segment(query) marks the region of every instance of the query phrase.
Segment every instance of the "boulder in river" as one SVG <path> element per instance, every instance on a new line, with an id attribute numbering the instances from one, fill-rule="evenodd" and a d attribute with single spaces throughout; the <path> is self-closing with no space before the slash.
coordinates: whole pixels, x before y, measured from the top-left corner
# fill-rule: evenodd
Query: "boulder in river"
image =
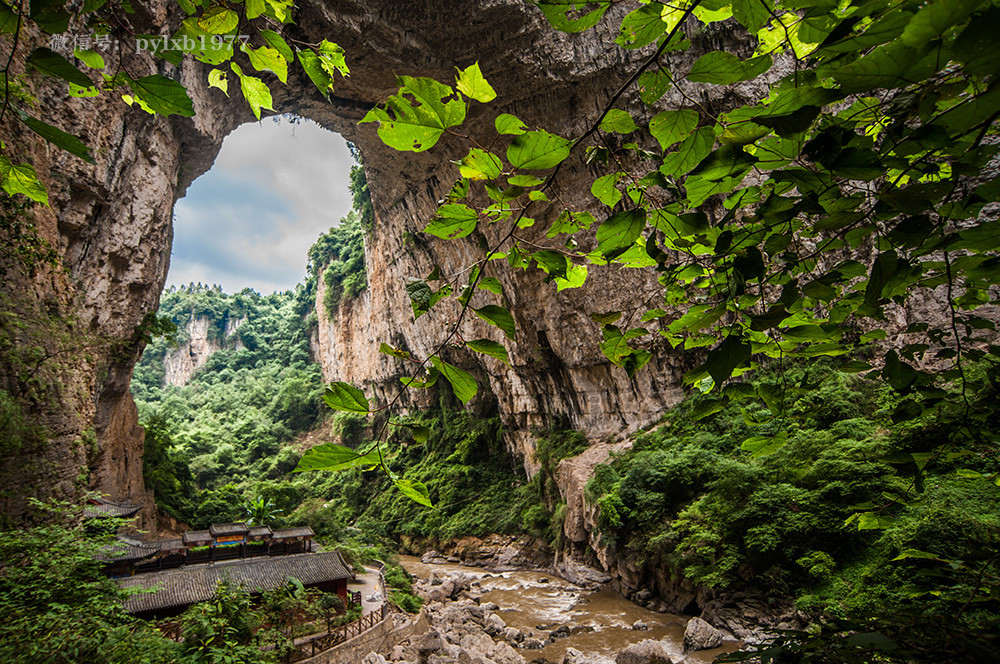
<path id="1" fill-rule="evenodd" d="M 567 648 L 561 664 L 614 664 L 614 660 L 598 655 L 587 653 L 583 653 L 573 648 Z"/>
<path id="2" fill-rule="evenodd" d="M 693 617 L 687 624 L 684 634 L 684 644 L 685 650 L 701 650 L 714 648 L 720 646 L 723 641 L 723 633 L 701 618 Z"/>
<path id="3" fill-rule="evenodd" d="M 638 643 L 632 644 L 627 647 L 619 653 L 615 659 L 615 664 L 674 664 L 663 644 L 659 641 L 651 640 L 645 640 Z"/>

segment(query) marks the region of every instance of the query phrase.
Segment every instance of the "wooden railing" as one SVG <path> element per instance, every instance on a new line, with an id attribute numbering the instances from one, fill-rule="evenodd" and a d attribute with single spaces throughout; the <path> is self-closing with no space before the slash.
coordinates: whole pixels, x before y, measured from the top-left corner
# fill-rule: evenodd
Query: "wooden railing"
<path id="1" fill-rule="evenodd" d="M 318 653 L 345 642 L 365 632 L 375 626 L 387 617 L 390 610 L 388 604 L 383 604 L 380 609 L 372 612 L 353 622 L 334 629 L 326 633 L 319 634 L 306 638 L 305 642 L 300 642 L 290 661 L 295 662 L 314 656 Z"/>

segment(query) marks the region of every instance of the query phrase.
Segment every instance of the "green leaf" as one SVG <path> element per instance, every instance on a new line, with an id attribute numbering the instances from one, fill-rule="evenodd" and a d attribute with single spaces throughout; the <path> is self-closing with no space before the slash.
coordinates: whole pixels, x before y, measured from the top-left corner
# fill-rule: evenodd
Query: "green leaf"
<path id="1" fill-rule="evenodd" d="M 384 342 L 381 342 L 378 352 L 384 354 L 403 359 L 410 359 L 411 355 L 407 352 L 396 348 L 389 345 Z"/>
<path id="2" fill-rule="evenodd" d="M 882 373 L 883 378 L 887 381 L 894 390 L 903 394 L 910 392 L 913 386 L 917 381 L 919 377 L 919 373 L 912 367 L 906 363 L 900 360 L 895 350 L 890 350 L 885 356 L 885 364 Z"/>
<path id="3" fill-rule="evenodd" d="M 471 148 L 469 153 L 459 164 L 459 170 L 462 177 L 472 180 L 496 180 L 502 172 L 502 163 L 499 157 L 491 153 L 478 148 Z"/>
<path id="4" fill-rule="evenodd" d="M 272 97 L 268 88 L 264 82 L 258 78 L 243 73 L 241 68 L 235 62 L 231 62 L 231 67 L 232 71 L 237 74 L 240 80 L 241 90 L 244 97 L 250 106 L 256 118 L 259 120 L 261 116 L 261 110 L 265 108 L 270 110 L 274 110 Z"/>
<path id="5" fill-rule="evenodd" d="M 201 29 L 210 34 L 217 35 L 229 34 L 236 30 L 239 24 L 239 15 L 235 12 L 223 6 L 217 5 L 206 10 L 198 20 L 198 25 Z"/>
<path id="6" fill-rule="evenodd" d="M 88 87 L 93 86 L 93 81 L 61 55 L 45 47 L 40 47 L 33 50 L 26 60 L 26 65 L 46 75 L 59 78 L 82 87 Z"/>
<path id="7" fill-rule="evenodd" d="M 745 61 L 725 51 L 712 51 L 699 58 L 686 77 L 689 81 L 721 85 L 730 85 L 734 83 L 754 78 L 766 72 L 771 68 L 772 60 L 770 55 L 759 56 Z"/>
<path id="8" fill-rule="evenodd" d="M 540 170 L 551 168 L 557 165 L 567 158 L 570 152 L 571 141 L 545 131 L 541 130 L 523 133 L 515 137 L 507 149 L 507 160 L 517 169 Z"/>
<path id="9" fill-rule="evenodd" d="M 668 26 L 661 17 L 665 6 L 658 2 L 650 2 L 629 13 L 622 21 L 619 35 L 615 38 L 616 43 L 628 49 L 634 49 L 643 47 L 657 40 L 667 31 Z"/>
<path id="10" fill-rule="evenodd" d="M 771 19 L 771 14 L 768 10 L 768 6 L 773 8 L 773 0 L 732 0 L 732 8 L 733 14 L 737 21 L 745 27 L 751 35 L 754 34 L 767 24 Z"/>
<path id="11" fill-rule="evenodd" d="M 893 517 L 880 515 L 869 512 L 864 512 L 857 515 L 858 526 L 858 530 L 876 530 L 888 528 L 896 521 Z"/>
<path id="12" fill-rule="evenodd" d="M 610 324 L 602 326 L 602 332 L 603 340 L 600 345 L 600 349 L 605 356 L 613 363 L 620 365 L 623 357 L 631 353 L 632 349 L 628 346 L 627 339 L 618 327 Z"/>
<path id="13" fill-rule="evenodd" d="M 410 300 L 415 318 L 419 318 L 422 314 L 427 312 L 433 305 L 432 300 L 434 294 L 430 287 L 424 280 L 412 278 L 408 280 L 405 288 Z"/>
<path id="14" fill-rule="evenodd" d="M 191 117 L 195 114 L 193 103 L 184 87 L 178 82 L 161 75 L 156 74 L 143 77 L 139 79 L 126 78 L 126 82 L 138 100 L 146 104 L 153 112 L 167 116 L 174 114 Z"/>
<path id="15" fill-rule="evenodd" d="M 396 488 L 413 501 L 430 508 L 434 507 L 429 497 L 429 491 L 425 484 L 419 481 L 406 479 L 395 479 L 394 482 Z"/>
<path id="16" fill-rule="evenodd" d="M 473 350 L 493 357 L 509 365 L 509 357 L 507 349 L 503 345 L 488 339 L 471 340 L 466 342 L 466 345 Z"/>
<path id="17" fill-rule="evenodd" d="M 440 206 L 435 217 L 431 219 L 424 231 L 443 239 L 454 239 L 467 236 L 475 230 L 478 222 L 478 215 L 476 211 L 463 204 L 450 203 Z"/>
<path id="18" fill-rule="evenodd" d="M 966 20 L 976 9 L 981 7 L 982 3 L 977 0 L 936 0 L 922 7 L 908 23 L 900 38 L 903 43 L 912 48 L 921 48 L 929 42 L 940 38 L 951 27 Z"/>
<path id="19" fill-rule="evenodd" d="M 639 78 L 637 82 L 642 100 L 646 105 L 651 105 L 657 101 L 668 91 L 672 84 L 669 73 L 663 70 L 657 70 L 644 72 Z"/>
<path id="20" fill-rule="evenodd" d="M 88 66 L 94 69 L 101 70 L 105 69 L 105 63 L 104 59 L 97 51 L 90 49 L 82 49 L 78 48 L 74 50 L 74 55 Z"/>
<path id="21" fill-rule="evenodd" d="M 489 102 L 496 98 L 496 93 L 483 76 L 478 62 L 477 62 L 463 70 L 459 70 L 456 83 L 457 89 L 466 96 L 483 103 Z"/>
<path id="22" fill-rule="evenodd" d="M 591 313 L 590 318 L 600 325 L 605 326 L 612 324 L 622 317 L 622 313 L 618 311 L 611 311 L 613 312 L 599 313 Z"/>
<path id="23" fill-rule="evenodd" d="M 561 278 L 565 279 L 567 276 L 568 264 L 566 256 L 556 251 L 548 250 L 536 251 L 532 256 L 537 262 L 539 267 L 545 271 L 551 278 Z"/>
<path id="24" fill-rule="evenodd" d="M 584 31 L 597 24 L 611 5 L 613 0 L 583 0 L 579 1 L 569 0 L 537 0 L 535 3 L 552 26 L 558 30 L 572 33 Z M 595 5 L 597 7 L 588 11 L 587 8 Z"/>
<path id="25" fill-rule="evenodd" d="M 227 74 L 225 71 L 218 69 L 209 70 L 208 79 L 209 86 L 217 88 L 224 92 L 228 97 L 228 83 Z"/>
<path id="26" fill-rule="evenodd" d="M 327 98 L 334 85 L 334 78 L 323 68 L 319 55 L 309 50 L 298 51 L 298 59 L 304 70 L 307 75 L 321 93 Z"/>
<path id="27" fill-rule="evenodd" d="M 544 183 L 544 179 L 525 174 L 510 176 L 512 177 L 507 178 L 508 185 L 526 188 L 529 187 L 533 187 Z"/>
<path id="28" fill-rule="evenodd" d="M 565 279 L 561 278 L 554 278 L 557 285 L 557 291 L 561 291 L 570 288 L 577 288 L 583 285 L 586 281 L 588 273 L 588 268 L 586 264 L 577 265 L 570 263 L 567 271 L 567 275 Z"/>
<path id="29" fill-rule="evenodd" d="M 329 407 L 335 410 L 360 413 L 370 413 L 370 405 L 362 390 L 342 381 L 337 381 L 329 385 L 324 394 L 323 399 Z"/>
<path id="30" fill-rule="evenodd" d="M 702 127 L 682 141 L 679 145 L 677 150 L 665 156 L 659 172 L 668 177 L 678 177 L 687 173 L 710 154 L 715 141 L 714 129 L 710 127 Z"/>
<path id="31" fill-rule="evenodd" d="M 717 182 L 726 178 L 742 176 L 757 162 L 757 158 L 744 151 L 739 145 L 724 145 L 713 151 L 690 172 L 690 176 L 696 176 L 712 182 Z"/>
<path id="32" fill-rule="evenodd" d="M 368 467 L 380 465 L 380 459 L 376 448 L 363 455 L 345 446 L 332 443 L 327 443 L 311 448 L 304 453 L 293 472 L 300 472 L 314 470 L 337 471 L 344 470 L 355 467 Z"/>
<path id="33" fill-rule="evenodd" d="M 32 0 L 28 5 L 30 9 L 29 16 L 34 23 L 45 32 L 54 35 L 68 32 L 71 15 L 64 10 L 65 2 L 61 0 Z"/>
<path id="34" fill-rule="evenodd" d="M 856 61 L 832 69 L 829 73 L 840 86 L 843 93 L 852 94 L 885 88 L 893 88 L 913 80 L 921 80 L 932 74 L 935 69 L 936 61 L 924 52 L 907 46 L 900 42 L 894 42 L 880 46 Z"/>
<path id="35" fill-rule="evenodd" d="M 600 129 L 606 132 L 628 134 L 637 130 L 638 128 L 630 114 L 620 109 L 611 109 L 600 123 Z"/>
<path id="36" fill-rule="evenodd" d="M 291 20 L 291 12 L 293 0 L 265 0 L 267 6 L 265 14 L 274 18 L 281 23 L 289 23 Z"/>
<path id="37" fill-rule="evenodd" d="M 500 114 L 495 121 L 495 126 L 498 133 L 504 135 L 522 135 L 528 131 L 527 127 L 520 119 L 513 115 L 509 114 Z"/>
<path id="38" fill-rule="evenodd" d="M 728 335 L 716 348 L 709 351 L 705 364 L 706 368 L 716 385 L 722 385 L 732 374 L 734 370 L 748 362 L 751 356 L 751 345 L 738 334 L 734 332 Z"/>
<path id="39" fill-rule="evenodd" d="M 289 63 L 293 62 L 294 58 L 294 53 L 285 40 L 280 34 L 271 30 L 261 29 L 260 35 L 270 47 L 278 51 L 285 60 Z"/>
<path id="40" fill-rule="evenodd" d="M 787 432 L 783 431 L 773 436 L 758 436 L 747 438 L 741 445 L 741 449 L 750 453 L 754 457 L 758 457 L 772 454 L 785 445 L 787 441 Z"/>
<path id="41" fill-rule="evenodd" d="M 92 164 L 96 163 L 87 146 L 77 137 L 17 110 L 17 115 L 22 122 L 47 141 L 58 147 L 79 157 L 85 161 Z"/>
<path id="42" fill-rule="evenodd" d="M 263 0 L 245 0 L 246 14 L 247 18 L 252 20 L 264 14 L 267 10 L 267 3 Z"/>
<path id="43" fill-rule="evenodd" d="M 899 555 L 898 555 L 890 561 L 896 561 L 915 558 L 916 559 L 943 560 L 940 557 L 934 554 L 911 548 L 902 550 Z"/>
<path id="44" fill-rule="evenodd" d="M 698 122 L 698 113 L 689 109 L 679 109 L 681 110 L 665 111 L 658 114 L 649 122 L 649 131 L 658 141 L 664 150 L 689 136 L 696 129 Z"/>
<path id="45" fill-rule="evenodd" d="M 444 100 L 454 96 L 454 89 L 431 79 L 402 76 L 397 79 L 400 85 L 398 94 L 389 98 L 384 108 L 374 107 L 359 123 L 379 122 L 378 132 L 381 139 L 388 146 L 401 151 L 422 152 L 434 146 L 446 128 L 460 124 L 464 121 L 466 113 L 465 103 L 459 99 Z"/>
<path id="46" fill-rule="evenodd" d="M 479 317 L 502 330 L 509 339 L 515 340 L 515 323 L 512 315 L 506 308 L 495 305 L 487 305 L 478 309 L 472 307 L 472 311 Z"/>
<path id="47" fill-rule="evenodd" d="M 1000 32 L 1000 8 L 994 6 L 972 20 L 962 32 L 954 43 L 953 52 L 956 58 L 964 63 L 966 72 L 972 75 L 985 75 L 1000 69 L 1000 50 L 996 49 L 995 42 L 996 35 Z"/>
<path id="48" fill-rule="evenodd" d="M 249 56 L 248 57 L 251 63 L 257 71 L 270 71 L 274 73 L 282 83 L 287 83 L 287 61 L 278 50 L 267 46 L 263 46 L 256 49 L 243 45 L 240 49 Z"/>
<path id="49" fill-rule="evenodd" d="M 220 37 L 206 32 L 199 26 L 197 17 L 191 17 L 184 20 L 172 39 L 179 40 L 185 45 L 184 51 L 193 55 L 198 61 L 213 65 L 218 65 L 230 60 L 234 56 L 233 44 L 230 40 L 226 39 L 220 41 Z M 179 50 L 172 53 L 180 54 Z M 159 55 L 164 56 L 162 50 Z"/>
<path id="50" fill-rule="evenodd" d="M 642 207 L 613 215 L 600 224 L 597 230 L 596 235 L 599 250 L 609 261 L 623 254 L 631 248 L 646 226 L 646 211 Z"/>
<path id="51" fill-rule="evenodd" d="M 45 205 L 49 204 L 47 194 L 43 185 L 39 182 L 35 169 L 29 164 L 22 164 L 14 165 L 4 155 L 0 154 L 0 186 L 9 195 L 23 194 L 34 201 Z"/>
<path id="52" fill-rule="evenodd" d="M 466 405 L 476 395 L 478 388 L 476 382 L 472 376 L 463 370 L 448 363 L 435 356 L 431 356 L 430 360 L 434 366 L 448 381 L 452 386 L 453 391 L 456 397 Z"/>
<path id="53" fill-rule="evenodd" d="M 609 207 L 614 207 L 622 198 L 622 194 L 616 186 L 623 173 L 615 173 L 603 176 L 594 181 L 591 187 L 591 192 L 596 198 Z"/>
<path id="54" fill-rule="evenodd" d="M 0 2 L 0 34 L 11 34 L 17 31 L 19 23 L 18 14 L 11 9 L 6 3 Z"/>

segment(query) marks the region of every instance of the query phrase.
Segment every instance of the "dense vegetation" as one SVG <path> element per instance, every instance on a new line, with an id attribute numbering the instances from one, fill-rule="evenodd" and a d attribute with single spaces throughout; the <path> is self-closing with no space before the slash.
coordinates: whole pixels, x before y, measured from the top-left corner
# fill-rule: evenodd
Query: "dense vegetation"
<path id="1" fill-rule="evenodd" d="M 364 290 L 367 284 L 364 257 L 362 213 L 355 208 L 342 220 L 340 224 L 319 238 L 310 249 L 305 289 L 307 293 L 315 292 L 320 278 L 325 286 L 323 305 L 330 316 L 334 316 L 341 301 L 354 298 Z M 355 206 L 371 207 L 370 199 L 364 201 L 355 196 Z M 356 165 L 351 171 L 353 179 L 355 173 L 364 172 Z M 367 184 L 363 192 L 367 192 Z"/>
<path id="2" fill-rule="evenodd" d="M 707 396 L 695 395 L 664 416 L 664 424 L 638 437 L 633 448 L 608 465 L 599 467 L 587 490 L 589 499 L 600 507 L 599 523 L 604 543 L 616 545 L 632 561 L 651 567 L 664 566 L 699 585 L 730 589 L 767 588 L 795 598 L 799 609 L 829 618 L 858 621 L 875 620 L 876 628 L 890 630 L 907 620 L 929 627 L 921 639 L 933 635 L 937 655 L 963 661 L 978 652 L 964 642 L 1000 633 L 1000 575 L 995 564 L 1000 541 L 1000 487 L 987 478 L 1000 470 L 995 450 L 989 444 L 953 454 L 934 453 L 952 434 L 931 416 L 899 426 L 891 420 L 900 398 L 880 384 L 835 371 L 829 364 L 815 363 L 758 375 L 752 387 L 781 394 L 791 419 L 782 423 L 768 420 L 766 408 L 754 405 L 729 406 L 713 414 L 704 408 Z M 781 425 L 789 432 L 781 445 L 772 443 L 769 436 Z M 923 647 L 910 628 L 900 642 L 909 647 Z M 972 398 L 995 403 L 997 391 L 990 389 Z M 984 435 L 997 435 L 996 421 Z"/>
<path id="3" fill-rule="evenodd" d="M 164 510 L 195 527 L 205 527 L 214 521 L 228 521 L 240 514 L 242 500 L 233 500 L 236 485 L 275 478 L 293 469 L 298 457 L 291 448 L 283 447 L 300 433 L 314 428 L 322 416 L 322 377 L 318 366 L 311 361 L 299 290 L 263 296 L 249 290 L 230 296 L 218 289 L 193 286 L 165 292 L 159 315 L 171 317 L 181 330 L 178 341 L 185 343 L 184 329 L 191 319 L 205 319 L 221 346 L 185 386 L 164 386 L 164 359 L 171 349 L 168 341 L 160 338 L 148 347 L 133 377 L 133 391 L 147 434 L 145 476 Z M 227 338 L 222 338 L 228 326 L 242 322 Z"/>
<path id="4" fill-rule="evenodd" d="M 0 607 L 5 617 L 0 626 L 0 658 L 5 664 L 70 663 L 107 664 L 274 664 L 281 661 L 296 636 L 321 631 L 357 617 L 357 613 L 345 613 L 340 598 L 291 583 L 286 587 L 265 592 L 259 601 L 253 601 L 244 588 L 221 584 L 214 599 L 194 606 L 166 627 L 169 637 L 154 625 L 128 615 L 120 606 L 126 594 L 103 572 L 102 551 L 115 539 L 113 534 L 123 523 L 113 519 L 99 526 L 93 522 L 81 527 L 77 510 L 35 503 L 36 513 L 47 515 L 45 524 L 25 528 L 15 537 L 0 537 L 0 554 L 5 563 L 0 579 Z"/>

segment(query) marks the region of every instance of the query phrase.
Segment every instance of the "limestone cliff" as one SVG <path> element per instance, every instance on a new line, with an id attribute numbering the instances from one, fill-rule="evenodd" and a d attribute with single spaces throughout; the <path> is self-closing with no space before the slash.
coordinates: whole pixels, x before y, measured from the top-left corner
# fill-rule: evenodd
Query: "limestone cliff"
<path id="1" fill-rule="evenodd" d="M 165 373 L 164 378 L 164 385 L 182 386 L 186 384 L 197 369 L 203 366 L 213 353 L 225 347 L 237 349 L 243 348 L 239 338 L 232 336 L 247 319 L 226 320 L 223 338 L 218 340 L 209 334 L 213 321 L 205 317 L 192 317 L 185 327 L 185 340 L 165 355 L 163 359 Z"/>

